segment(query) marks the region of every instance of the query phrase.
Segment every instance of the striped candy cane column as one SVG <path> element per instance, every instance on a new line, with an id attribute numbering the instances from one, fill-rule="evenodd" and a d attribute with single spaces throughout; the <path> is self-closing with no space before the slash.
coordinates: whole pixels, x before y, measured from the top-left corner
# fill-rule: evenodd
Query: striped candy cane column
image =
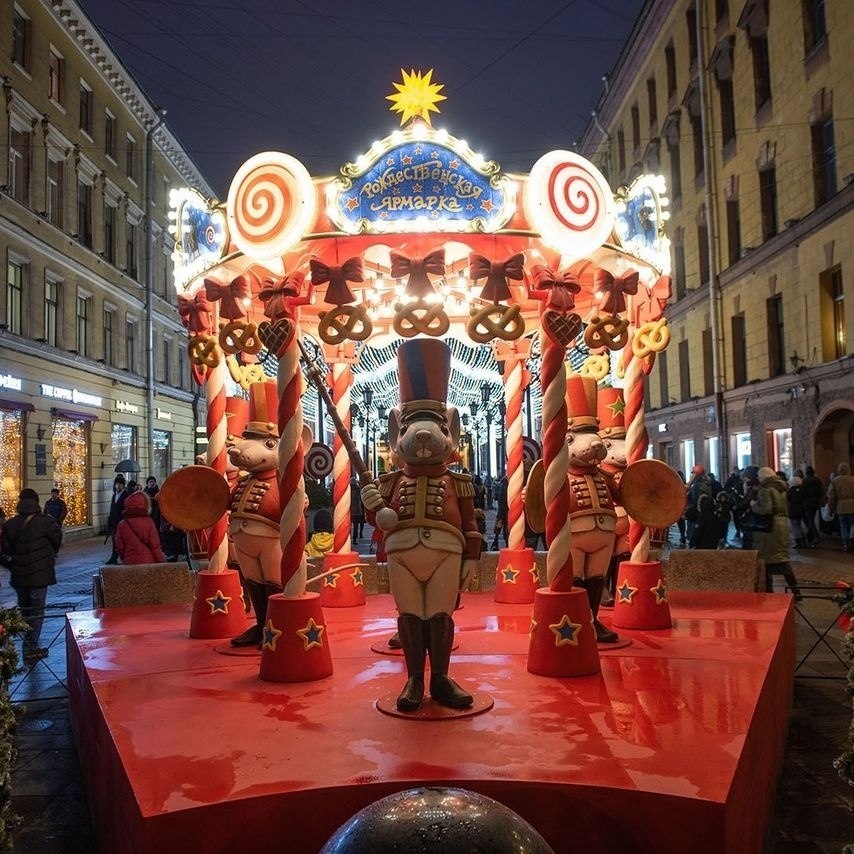
<path id="1" fill-rule="evenodd" d="M 644 384 L 645 380 L 644 359 L 633 356 L 626 369 L 624 393 L 625 403 L 626 438 L 626 462 L 630 464 L 646 458 L 649 441 L 645 424 L 644 401 Z M 631 561 L 642 563 L 648 561 L 650 541 L 649 530 L 642 524 L 631 518 L 629 533 L 629 542 L 632 549 Z"/>
<path id="2" fill-rule="evenodd" d="M 225 360 L 221 359 L 218 365 L 208 370 L 205 383 L 207 410 L 206 430 L 208 438 L 207 455 L 207 464 L 225 478 L 227 461 L 226 448 L 227 427 L 225 378 L 227 371 Z M 226 569 L 228 556 L 228 542 L 227 537 L 228 517 L 225 511 L 220 519 L 211 527 L 208 541 L 209 571 L 220 573 Z"/>

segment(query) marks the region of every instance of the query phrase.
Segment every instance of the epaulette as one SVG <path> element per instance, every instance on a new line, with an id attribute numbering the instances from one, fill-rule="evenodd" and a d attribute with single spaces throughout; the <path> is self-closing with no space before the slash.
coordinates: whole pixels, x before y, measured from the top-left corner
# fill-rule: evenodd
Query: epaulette
<path id="1" fill-rule="evenodd" d="M 452 477 L 454 484 L 457 496 L 461 498 L 474 498 L 475 492 L 471 475 L 449 471 L 448 474 Z"/>
<path id="2" fill-rule="evenodd" d="M 401 471 L 394 471 L 383 474 L 378 477 L 378 489 L 381 496 L 385 499 L 391 498 L 395 485 L 402 473 Z"/>

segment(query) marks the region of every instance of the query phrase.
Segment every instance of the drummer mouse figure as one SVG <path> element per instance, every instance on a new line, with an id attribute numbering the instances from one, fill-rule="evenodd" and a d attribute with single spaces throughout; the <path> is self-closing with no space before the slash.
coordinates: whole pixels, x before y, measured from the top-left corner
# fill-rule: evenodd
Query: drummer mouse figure
<path id="1" fill-rule="evenodd" d="M 397 353 L 401 404 L 389 413 L 389 445 L 403 463 L 402 471 L 391 472 L 361 490 L 368 521 L 384 531 L 391 591 L 399 613 L 398 629 L 409 678 L 396 703 L 400 711 L 416 711 L 423 703 L 426 654 L 430 659 L 430 695 L 435 702 L 454 709 L 471 707 L 474 698 L 447 675 L 455 630 L 452 615 L 459 592 L 479 558 L 482 541 L 474 514 L 474 490 L 470 475 L 452 472 L 447 468 L 459 441 L 460 419 L 457 409 L 445 403 L 450 375 L 450 350 L 444 342 L 431 338 L 418 338 L 402 343 Z"/>

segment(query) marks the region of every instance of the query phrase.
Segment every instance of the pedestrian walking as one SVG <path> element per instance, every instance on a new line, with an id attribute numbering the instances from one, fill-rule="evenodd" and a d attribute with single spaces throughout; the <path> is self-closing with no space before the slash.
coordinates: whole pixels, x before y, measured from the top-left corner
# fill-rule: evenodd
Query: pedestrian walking
<path id="1" fill-rule="evenodd" d="M 361 498 L 361 489 L 357 477 L 353 476 L 350 480 L 350 508 L 352 529 L 351 538 L 354 543 L 363 538 L 365 521 L 363 504 Z"/>
<path id="2" fill-rule="evenodd" d="M 144 491 L 139 490 L 126 497 L 123 508 L 123 519 L 117 527 L 114 537 L 114 543 L 117 554 L 123 564 L 134 565 L 166 562 L 161 545 L 159 532 L 150 514 L 150 501 Z"/>
<path id="3" fill-rule="evenodd" d="M 55 519 L 61 527 L 68 513 L 67 503 L 60 497 L 60 490 L 55 487 L 51 490 L 50 497 L 44 504 L 44 512 Z"/>
<path id="4" fill-rule="evenodd" d="M 107 523 L 108 539 L 112 539 L 112 550 L 106 564 L 114 564 L 118 563 L 118 557 L 115 546 L 115 532 L 123 518 L 124 503 L 128 495 L 125 478 L 122 474 L 118 474 L 114 480 L 113 489 Z"/>
<path id="5" fill-rule="evenodd" d="M 836 514 L 838 518 L 843 551 L 854 550 L 854 481 L 849 464 L 842 461 L 837 467 L 836 474 L 829 486 L 827 495 L 830 512 Z"/>
<path id="6" fill-rule="evenodd" d="M 807 542 L 810 547 L 817 547 L 820 541 L 820 537 L 816 519 L 825 497 L 825 489 L 821 480 L 816 475 L 813 467 L 809 466 L 805 470 L 803 481 L 803 520 L 807 530 Z"/>

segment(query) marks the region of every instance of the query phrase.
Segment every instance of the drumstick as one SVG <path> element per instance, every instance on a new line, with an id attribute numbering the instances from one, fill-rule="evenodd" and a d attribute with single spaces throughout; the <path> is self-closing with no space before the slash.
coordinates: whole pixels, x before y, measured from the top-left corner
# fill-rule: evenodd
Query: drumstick
<path id="1" fill-rule="evenodd" d="M 337 567 L 333 569 L 308 579 L 306 582 L 307 585 L 320 581 L 327 577 L 344 570 L 360 567 L 366 567 L 370 564 L 353 563 Z"/>

